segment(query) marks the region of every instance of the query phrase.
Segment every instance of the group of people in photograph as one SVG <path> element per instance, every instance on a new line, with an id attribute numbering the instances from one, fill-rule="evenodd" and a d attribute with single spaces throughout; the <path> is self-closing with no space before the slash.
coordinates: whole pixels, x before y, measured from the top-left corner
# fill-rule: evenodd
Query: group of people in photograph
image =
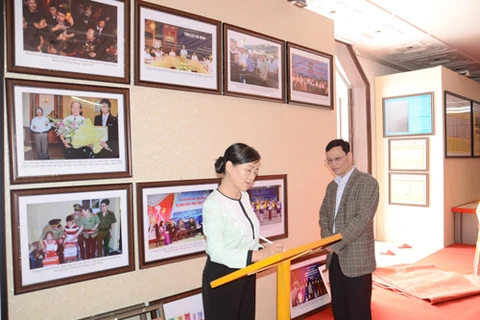
<path id="1" fill-rule="evenodd" d="M 325 286 L 319 275 L 305 277 L 305 278 L 301 281 L 296 278 L 291 282 L 291 306 L 295 307 L 302 304 L 317 298 L 327 293 Z"/>
<path id="2" fill-rule="evenodd" d="M 110 158 L 119 158 L 118 141 L 118 119 L 110 113 L 112 105 L 110 99 L 101 99 L 99 103 L 100 107 L 100 114 L 95 115 L 93 123 L 91 119 L 83 117 L 83 107 L 80 101 L 74 100 L 71 104 L 71 114 L 61 120 L 56 118 L 52 115 L 44 116 L 42 107 L 38 107 L 34 110 L 36 115 L 31 121 L 30 129 L 34 136 L 35 147 L 38 160 L 50 160 L 48 134 L 52 128 L 64 146 L 64 159 Z M 98 127 L 107 128 L 104 130 L 98 130 L 94 127 Z"/>
<path id="3" fill-rule="evenodd" d="M 281 210 L 282 206 L 280 200 L 270 199 L 252 199 L 251 205 L 256 215 L 260 222 L 264 222 L 264 219 L 268 218 L 268 220 L 272 220 L 273 217 L 277 218 L 281 218 Z"/>
<path id="4" fill-rule="evenodd" d="M 201 222 L 203 221 L 200 214 L 197 218 L 190 217 L 186 220 L 180 218 L 176 221 L 172 218 L 167 221 L 161 220 L 158 223 L 155 217 L 150 217 L 150 224 L 148 229 L 149 241 L 150 247 L 157 247 L 161 245 L 168 245 L 175 241 L 177 241 L 191 237 L 195 237 L 199 233 L 203 234 Z"/>
<path id="5" fill-rule="evenodd" d="M 117 15 L 115 7 L 88 0 L 23 0 L 23 28 L 24 50 L 49 54 L 113 62 L 117 62 Z"/>
<path id="6" fill-rule="evenodd" d="M 170 49 L 165 49 L 161 46 L 145 46 L 144 51 L 144 63 L 150 65 L 185 71 L 214 74 L 215 68 L 213 62 L 212 54 L 201 54 L 191 50 L 189 51 L 183 43 L 179 48 L 175 45 L 170 45 Z M 161 41 L 157 39 L 157 45 L 161 45 Z"/>
<path id="7" fill-rule="evenodd" d="M 317 95 L 328 96 L 328 81 L 325 79 L 316 79 L 316 78 L 298 74 L 294 69 L 292 80 L 292 86 L 293 90 Z"/>
<path id="8" fill-rule="evenodd" d="M 236 39 L 230 38 L 229 42 L 230 46 L 230 80 L 236 82 L 264 86 L 264 87 L 279 88 L 279 82 L 278 73 L 279 71 L 279 62 L 278 55 L 275 51 L 269 53 L 250 49 L 238 46 Z"/>
<path id="9" fill-rule="evenodd" d="M 65 225 L 62 225 L 62 219 L 58 218 L 52 219 L 44 226 L 41 232 L 40 239 L 31 243 L 29 254 L 30 262 L 30 269 L 40 268 L 75 261 L 86 260 L 110 255 L 110 242 L 112 235 L 114 225 L 117 221 L 115 215 L 108 207 L 110 203 L 110 199 L 103 199 L 100 203 L 100 209 L 97 213 L 90 208 L 83 207 L 79 204 L 74 204 L 73 207 L 74 212 L 65 217 Z"/>

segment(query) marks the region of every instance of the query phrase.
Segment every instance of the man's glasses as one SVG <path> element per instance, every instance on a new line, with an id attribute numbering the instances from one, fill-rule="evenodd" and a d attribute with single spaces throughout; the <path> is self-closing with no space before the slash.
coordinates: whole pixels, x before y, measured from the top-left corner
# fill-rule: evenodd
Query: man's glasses
<path id="1" fill-rule="evenodd" d="M 325 163 L 329 164 L 327 165 L 332 165 L 332 164 L 341 162 L 346 156 L 347 155 L 345 155 L 341 157 L 329 158 L 325 159 Z"/>

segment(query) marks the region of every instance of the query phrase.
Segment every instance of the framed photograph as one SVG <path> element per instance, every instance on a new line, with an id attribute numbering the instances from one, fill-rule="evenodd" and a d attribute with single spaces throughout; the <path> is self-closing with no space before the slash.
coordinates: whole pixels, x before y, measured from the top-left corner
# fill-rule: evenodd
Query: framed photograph
<path id="1" fill-rule="evenodd" d="M 180 319 L 201 320 L 205 319 L 203 307 L 203 304 L 201 288 L 196 289 L 153 301 L 149 302 L 149 306 L 160 305 L 160 314 L 157 312 L 152 312 L 152 318 L 168 320 L 173 319 Z"/>
<path id="2" fill-rule="evenodd" d="M 429 207 L 429 177 L 428 173 L 395 173 L 389 172 L 389 204 L 420 206 Z"/>
<path id="3" fill-rule="evenodd" d="M 287 175 L 270 175 L 268 176 L 258 176 L 255 181 L 254 186 L 248 191 L 253 209 L 260 223 L 260 234 L 270 240 L 276 240 L 288 237 L 287 184 Z"/>
<path id="4" fill-rule="evenodd" d="M 428 145 L 428 138 L 413 138 L 409 139 L 388 139 L 389 149 L 389 171 L 428 171 L 429 156 Z"/>
<path id="5" fill-rule="evenodd" d="M 472 101 L 466 98 L 447 91 L 445 91 L 445 145 L 446 157 L 472 157 L 472 137 L 473 133 L 472 126 Z"/>
<path id="6" fill-rule="evenodd" d="M 135 55 L 135 83 L 139 85 L 221 94 L 221 82 L 220 78 L 221 58 L 221 22 L 204 17 L 141 1 L 135 1 L 136 31 L 135 47 L 137 51 Z"/>
<path id="7" fill-rule="evenodd" d="M 382 99 L 383 113 L 383 123 L 384 137 L 406 136 L 421 135 L 431 135 L 434 133 L 433 118 L 433 92 L 424 93 L 401 96 L 384 98 Z"/>
<path id="8" fill-rule="evenodd" d="M 24 183 L 113 178 L 131 177 L 130 127 L 129 118 L 129 89 L 18 80 L 7 79 L 7 103 L 9 135 L 11 183 Z"/>
<path id="9" fill-rule="evenodd" d="M 480 156 L 480 102 L 473 101 L 472 107 L 473 125 L 473 154 L 476 158 Z"/>
<path id="10" fill-rule="evenodd" d="M 11 194 L 12 212 L 11 211 L 14 272 L 14 292 L 18 294 L 101 277 L 113 275 L 134 270 L 132 184 L 117 184 L 76 187 L 65 187 L 42 189 L 12 190 Z M 96 199 L 101 199 L 101 209 L 91 209 L 91 202 Z"/>
<path id="11" fill-rule="evenodd" d="M 203 203 L 209 194 L 218 187 L 219 179 L 206 179 L 204 180 L 189 180 L 162 182 L 144 183 L 137 183 L 138 207 L 138 224 L 140 268 L 145 268 L 205 255 L 206 244 L 203 232 Z"/>
<path id="12" fill-rule="evenodd" d="M 333 110 L 334 101 L 333 94 L 333 65 L 332 63 L 333 59 L 332 55 L 327 54 L 292 43 L 287 42 L 287 50 L 288 96 L 287 94 L 288 103 L 296 104 L 300 104 L 313 107 L 323 107 Z"/>
<path id="13" fill-rule="evenodd" d="M 130 8 L 129 0 L 112 0 L 64 1 L 60 2 L 32 0 L 28 1 L 6 0 L 7 15 L 7 42 L 9 43 L 7 55 L 7 71 L 13 72 L 81 79 L 125 83 L 129 83 L 129 48 Z"/>
<path id="14" fill-rule="evenodd" d="M 291 319 L 303 319 L 308 316 L 317 312 L 322 309 L 327 307 L 331 302 L 329 283 L 326 283 L 322 273 L 325 268 L 326 258 L 326 254 L 315 254 L 306 256 L 292 261 L 290 278 L 291 284 L 290 307 Z"/>
<path id="15" fill-rule="evenodd" d="M 285 41 L 224 23 L 223 25 L 224 49 L 224 94 L 228 95 L 259 99 L 284 103 L 285 101 Z"/>

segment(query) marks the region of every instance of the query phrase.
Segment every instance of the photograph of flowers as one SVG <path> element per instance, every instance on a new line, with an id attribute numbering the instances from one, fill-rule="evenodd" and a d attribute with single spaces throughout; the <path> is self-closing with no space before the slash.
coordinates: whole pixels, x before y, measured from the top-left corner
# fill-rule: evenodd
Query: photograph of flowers
<path id="1" fill-rule="evenodd" d="M 76 85 L 7 79 L 7 107 L 9 116 L 11 175 L 12 183 L 31 182 L 43 182 L 76 179 L 93 179 L 127 177 L 131 176 L 128 89 L 80 85 Z"/>

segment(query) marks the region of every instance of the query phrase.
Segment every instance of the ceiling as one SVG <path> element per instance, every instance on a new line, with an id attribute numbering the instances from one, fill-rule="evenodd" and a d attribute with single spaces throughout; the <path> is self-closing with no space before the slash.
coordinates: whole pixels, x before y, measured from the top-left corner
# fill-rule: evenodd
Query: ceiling
<path id="1" fill-rule="evenodd" d="M 434 67 L 440 65 L 455 71 L 480 83 L 480 0 L 318 0 L 306 0 L 307 9 L 327 17 L 335 21 L 335 39 L 351 44 L 359 56 L 364 56 L 404 71 Z"/>

